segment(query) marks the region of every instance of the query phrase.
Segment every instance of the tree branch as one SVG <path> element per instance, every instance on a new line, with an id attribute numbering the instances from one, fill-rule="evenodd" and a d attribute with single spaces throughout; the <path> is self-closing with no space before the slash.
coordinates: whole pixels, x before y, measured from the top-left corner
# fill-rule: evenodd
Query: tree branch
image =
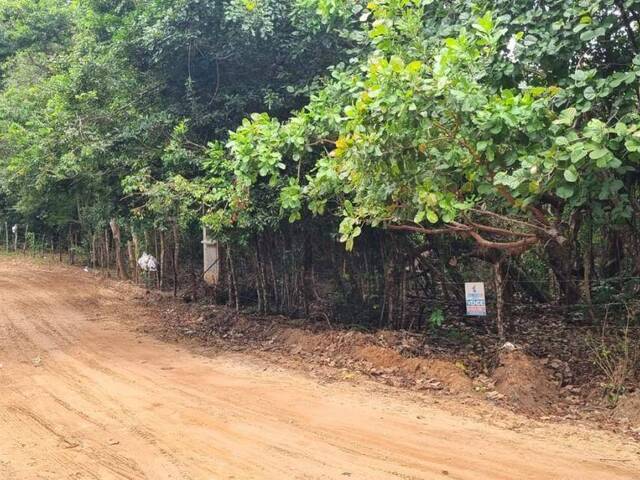
<path id="1" fill-rule="evenodd" d="M 515 219 L 489 211 L 477 209 L 470 209 L 472 212 L 488 216 L 528 228 L 539 232 L 548 237 L 552 238 L 560 244 L 566 243 L 566 238 L 561 235 L 556 228 L 552 227 L 544 228 L 526 221 Z M 515 235 L 517 232 L 510 232 Z"/>
<path id="2" fill-rule="evenodd" d="M 450 234 L 466 236 L 473 238 L 482 248 L 495 249 L 506 251 L 512 254 L 521 253 L 534 245 L 540 241 L 538 237 L 532 235 L 517 241 L 501 242 L 487 240 L 469 226 L 456 222 L 451 222 L 444 228 L 429 229 L 418 225 L 387 225 L 386 228 L 392 230 L 413 232 L 427 235 L 444 234 Z M 505 231 L 512 235 L 514 232 Z"/>
<path id="3" fill-rule="evenodd" d="M 467 233 L 482 247 L 486 248 L 504 250 L 508 251 L 513 254 L 520 253 L 528 249 L 540 241 L 535 237 L 524 238 L 520 240 L 511 242 L 497 242 L 488 240 L 484 238 L 477 232 L 473 230 L 469 230 Z"/>
<path id="4" fill-rule="evenodd" d="M 505 236 L 512 236 L 525 238 L 529 238 L 536 237 L 534 234 L 514 231 L 488 225 L 478 224 L 470 220 L 467 220 L 470 226 L 478 230 Z"/>
<path id="5" fill-rule="evenodd" d="M 450 234 L 455 233 L 460 231 L 460 229 L 451 227 L 443 228 L 431 229 L 427 228 L 417 225 L 398 225 L 390 224 L 385 227 L 390 230 L 403 231 L 411 232 L 415 233 L 419 233 L 427 235 Z"/>

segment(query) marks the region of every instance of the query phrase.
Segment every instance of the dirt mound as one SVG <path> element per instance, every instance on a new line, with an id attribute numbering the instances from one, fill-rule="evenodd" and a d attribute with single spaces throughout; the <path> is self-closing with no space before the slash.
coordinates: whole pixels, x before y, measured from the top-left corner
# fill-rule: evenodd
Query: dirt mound
<path id="1" fill-rule="evenodd" d="M 623 420 L 627 421 L 635 428 L 640 428 L 640 391 L 635 392 L 621 397 L 614 411 L 614 417 L 619 420 Z"/>
<path id="2" fill-rule="evenodd" d="M 373 366 L 385 369 L 397 369 L 405 366 L 406 359 L 396 352 L 389 349 L 373 345 L 361 347 L 354 352 L 354 357 L 358 360 L 370 363 Z"/>
<path id="3" fill-rule="evenodd" d="M 376 376 L 399 376 L 430 389 L 445 389 L 455 393 L 472 392 L 472 382 L 462 368 L 447 360 L 402 355 L 399 351 L 390 345 L 397 344 L 404 350 L 411 351 L 407 342 L 399 342 L 396 335 L 392 337 L 384 332 L 375 335 L 356 331 L 329 331 L 313 332 L 298 328 L 283 328 L 275 337 L 274 343 L 278 344 L 288 352 L 297 355 L 310 355 L 318 357 L 330 358 L 333 365 L 354 367 Z"/>
<path id="4" fill-rule="evenodd" d="M 316 333 L 304 329 L 296 328 L 286 328 L 279 333 L 277 338 L 284 346 L 294 350 L 311 353 L 325 352 L 346 354 L 350 353 L 352 349 L 360 345 L 364 345 L 371 341 L 371 336 L 354 331 L 345 332 L 331 331 Z"/>
<path id="5" fill-rule="evenodd" d="M 428 363 L 427 371 L 436 378 L 440 379 L 448 386 L 451 391 L 461 393 L 468 393 L 473 391 L 472 381 L 466 374 L 461 363 L 460 362 L 452 363 L 452 362 L 439 359 L 432 359 L 424 361 Z"/>
<path id="6" fill-rule="evenodd" d="M 278 335 L 278 338 L 284 347 L 289 349 L 294 354 L 302 352 L 313 352 L 317 349 L 321 349 L 324 345 L 325 342 L 321 342 L 322 338 L 315 338 L 317 337 L 321 337 L 312 333 L 304 334 L 304 332 L 298 329 L 291 328 L 287 328 Z"/>
<path id="7" fill-rule="evenodd" d="M 520 351 L 502 352 L 499 358 L 499 365 L 493 375 L 496 389 L 510 405 L 526 413 L 535 414 L 547 413 L 553 410 L 559 399 L 559 388 L 551 379 L 551 373 L 537 360 Z"/>
<path id="8" fill-rule="evenodd" d="M 277 341 L 291 354 L 313 355 L 332 359 L 336 365 L 360 366 L 362 370 L 376 376 L 399 376 L 410 379 L 417 384 L 430 389 L 446 389 L 455 393 L 472 392 L 472 380 L 464 373 L 463 369 L 448 361 L 440 359 L 429 359 L 422 357 L 405 357 L 393 348 L 386 345 L 389 341 L 388 336 L 370 334 L 354 331 L 343 332 L 339 331 L 325 331 L 316 333 L 297 328 L 286 328 L 277 335 Z"/>
<path id="9" fill-rule="evenodd" d="M 354 357 L 359 360 L 364 361 L 379 369 L 385 369 L 390 373 L 401 372 L 419 379 L 434 382 L 440 382 L 451 391 L 459 393 L 472 391 L 472 380 L 464 373 L 463 369 L 448 361 L 437 359 L 415 358 L 408 358 L 404 357 L 392 349 L 371 345 L 355 349 Z"/>

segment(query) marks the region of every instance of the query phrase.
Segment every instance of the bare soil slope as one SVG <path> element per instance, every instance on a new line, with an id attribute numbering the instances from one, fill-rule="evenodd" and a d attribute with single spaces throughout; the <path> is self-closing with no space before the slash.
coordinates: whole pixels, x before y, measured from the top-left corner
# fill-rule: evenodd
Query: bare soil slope
<path id="1" fill-rule="evenodd" d="M 639 445 L 614 435 L 559 426 L 528 426 L 515 431 L 493 426 L 470 415 L 459 417 L 431 405 L 422 405 L 398 396 L 372 394 L 372 389 L 345 383 L 322 385 L 296 372 L 270 367 L 247 355 L 225 355 L 210 359 L 136 333 L 132 326 L 147 313 L 121 289 L 113 289 L 81 270 L 0 259 L 0 480 L 69 479 L 198 479 L 440 479 L 640 479 Z"/>

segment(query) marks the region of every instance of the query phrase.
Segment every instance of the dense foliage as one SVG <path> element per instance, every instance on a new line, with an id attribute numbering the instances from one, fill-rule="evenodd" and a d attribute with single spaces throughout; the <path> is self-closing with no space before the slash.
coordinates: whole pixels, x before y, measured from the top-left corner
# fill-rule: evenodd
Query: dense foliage
<path id="1" fill-rule="evenodd" d="M 465 278 L 478 278 L 478 265 L 492 264 L 498 300 L 506 290 L 513 299 L 582 305 L 595 319 L 600 304 L 625 304 L 640 269 L 637 234 L 640 145 L 640 2 L 625 0 L 481 1 L 385 0 L 145 0 L 140 2 L 97 0 L 88 2 L 0 0 L 0 58 L 3 62 L 0 101 L 0 199 L 7 221 L 30 225 L 33 231 L 60 239 L 57 244 L 93 252 L 111 218 L 126 229 L 112 232 L 117 241 L 145 234 L 146 249 L 159 243 L 148 234 L 172 229 L 176 251 L 181 231 L 194 255 L 200 223 L 226 246 L 224 283 L 230 303 L 256 303 L 264 311 L 326 310 L 330 304 L 349 313 L 355 306 L 361 321 L 419 326 L 426 315 L 460 303 L 460 286 Z M 109 232 L 105 233 L 107 265 L 109 261 Z"/>

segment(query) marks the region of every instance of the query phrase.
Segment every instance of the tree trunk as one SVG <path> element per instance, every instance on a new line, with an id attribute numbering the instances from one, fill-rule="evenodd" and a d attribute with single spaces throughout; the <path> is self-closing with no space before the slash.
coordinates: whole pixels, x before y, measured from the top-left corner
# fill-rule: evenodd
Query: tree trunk
<path id="1" fill-rule="evenodd" d="M 593 226 L 590 220 L 586 226 L 587 227 L 586 244 L 584 248 L 583 263 L 583 288 L 585 303 L 587 304 L 591 320 L 595 323 L 596 319 L 592 301 L 591 276 L 593 260 Z"/>
<path id="2" fill-rule="evenodd" d="M 134 253 L 133 243 L 130 239 L 127 242 L 127 251 L 129 262 L 129 269 L 131 273 L 131 276 L 135 283 L 136 271 L 136 259 Z"/>
<path id="3" fill-rule="evenodd" d="M 96 267 L 97 261 L 97 237 L 95 231 L 91 236 L 91 264 L 93 269 L 97 268 Z"/>
<path id="4" fill-rule="evenodd" d="M 226 269 L 227 281 L 227 306 L 231 306 L 232 304 L 233 290 L 232 291 L 233 286 L 231 278 L 231 269 L 229 265 L 230 259 L 229 255 L 228 254 L 228 249 L 225 249 L 225 253 L 226 261 L 228 268 Z"/>
<path id="5" fill-rule="evenodd" d="M 109 233 L 108 229 L 105 229 L 104 239 L 105 251 L 105 265 L 107 272 L 109 271 L 110 267 L 110 244 Z"/>
<path id="6" fill-rule="evenodd" d="M 28 223 L 25 227 L 25 233 L 23 245 L 23 254 L 26 253 L 27 248 L 28 236 L 28 232 L 29 228 Z"/>
<path id="7" fill-rule="evenodd" d="M 165 243 L 164 232 L 163 230 L 159 230 L 160 249 L 158 254 L 157 250 L 155 255 L 159 255 L 159 288 L 162 289 L 164 288 L 165 270 Z"/>
<path id="8" fill-rule="evenodd" d="M 263 309 L 262 290 L 261 285 L 260 264 L 260 260 L 257 240 L 256 239 L 255 254 L 256 265 L 255 274 L 255 286 L 257 298 L 257 308 L 259 313 L 263 313 Z"/>
<path id="9" fill-rule="evenodd" d="M 272 244 L 268 250 L 268 256 L 270 272 L 271 273 L 270 278 L 272 284 L 273 296 L 273 300 L 274 308 L 276 309 L 278 308 L 279 300 L 278 285 L 276 277 L 276 273 L 274 267 L 273 252 L 276 251 L 277 245 L 275 245 L 275 238 L 270 238 Z"/>
<path id="10" fill-rule="evenodd" d="M 624 242 L 622 234 L 619 230 L 613 228 L 609 228 L 606 235 L 606 253 L 605 262 L 603 270 L 603 274 L 605 278 L 611 278 L 619 275 L 621 271 L 622 261 L 624 253 Z"/>
<path id="11" fill-rule="evenodd" d="M 143 251 L 147 252 L 148 254 L 151 250 L 151 246 L 152 247 L 150 234 L 148 229 L 144 229 L 144 244 Z M 158 258 L 157 253 L 156 251 L 156 258 Z"/>
<path id="12" fill-rule="evenodd" d="M 506 339 L 505 333 L 504 318 L 505 313 L 504 310 L 504 300 L 503 296 L 505 279 L 501 261 L 493 263 L 494 278 L 496 297 L 496 322 L 498 334 L 500 340 L 503 344 Z"/>
<path id="13" fill-rule="evenodd" d="M 580 290 L 574 277 L 573 272 L 573 256 L 569 247 L 559 245 L 555 242 L 548 242 L 545 250 L 549 260 L 549 264 L 557 280 L 560 291 L 560 303 L 566 305 L 572 305 L 578 302 L 580 298 Z"/>
<path id="14" fill-rule="evenodd" d="M 226 249 L 229 265 L 230 283 L 233 287 L 234 298 L 235 308 L 236 312 L 238 312 L 240 303 L 239 302 L 239 296 L 237 282 L 233 260 L 232 252 L 230 243 L 228 244 Z M 231 299 L 228 300 L 231 302 Z"/>
<path id="15" fill-rule="evenodd" d="M 133 272 L 134 281 L 139 284 L 140 278 L 140 270 L 137 262 L 140 257 L 139 240 L 135 230 L 132 227 L 131 231 L 132 235 L 134 260 L 133 267 L 132 273 Z"/>
<path id="16" fill-rule="evenodd" d="M 71 265 L 75 265 L 75 248 L 73 238 L 73 233 L 71 225 L 69 225 L 68 238 L 68 245 L 69 261 Z"/>
<path id="17" fill-rule="evenodd" d="M 310 313 L 310 308 L 313 298 L 314 287 L 313 284 L 313 245 L 310 233 L 305 229 L 303 244 L 303 295 L 305 314 L 308 317 Z"/>
<path id="18" fill-rule="evenodd" d="M 260 245 L 263 239 L 259 238 L 257 246 L 257 250 L 259 254 L 258 268 L 258 272 L 260 279 L 260 283 L 262 291 L 263 305 L 263 310 L 265 314 L 269 312 L 270 308 L 267 291 L 266 272 L 266 265 Z"/>
<path id="19" fill-rule="evenodd" d="M 114 240 L 114 244 L 115 258 L 118 278 L 125 279 L 127 278 L 127 274 L 122 254 L 121 247 L 121 234 L 120 227 L 116 219 L 112 218 L 110 221 L 110 225 L 112 232 Z"/>
<path id="20" fill-rule="evenodd" d="M 178 286 L 178 276 L 179 266 L 178 266 L 180 246 L 179 241 L 179 230 L 178 225 L 176 220 L 172 225 L 174 243 L 173 258 L 173 271 L 174 283 L 173 294 L 175 298 L 177 296 Z"/>

